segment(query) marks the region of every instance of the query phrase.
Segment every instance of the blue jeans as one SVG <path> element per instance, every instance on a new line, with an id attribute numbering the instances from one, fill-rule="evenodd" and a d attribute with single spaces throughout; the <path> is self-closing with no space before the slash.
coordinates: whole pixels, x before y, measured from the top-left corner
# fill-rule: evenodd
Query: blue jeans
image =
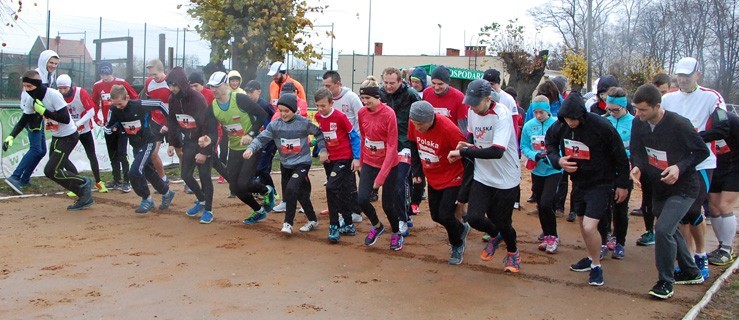
<path id="1" fill-rule="evenodd" d="M 40 130 L 32 131 L 27 128 L 25 128 L 28 135 L 29 143 L 29 149 L 23 157 L 11 176 L 12 177 L 20 181 L 21 185 L 25 185 L 30 183 L 30 178 L 33 172 L 41 160 L 46 155 L 47 149 L 44 131 L 43 128 Z"/>

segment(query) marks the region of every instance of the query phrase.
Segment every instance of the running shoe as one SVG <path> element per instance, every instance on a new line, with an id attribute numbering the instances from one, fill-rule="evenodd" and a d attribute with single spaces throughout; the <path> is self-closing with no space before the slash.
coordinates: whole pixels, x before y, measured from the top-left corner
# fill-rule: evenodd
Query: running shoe
<path id="1" fill-rule="evenodd" d="M 559 237 L 555 236 L 550 236 L 548 242 L 547 240 L 547 244 L 545 252 L 549 254 L 553 254 L 557 252 L 560 241 Z"/>
<path id="2" fill-rule="evenodd" d="M 638 240 L 637 239 L 636 244 L 639 246 L 650 246 L 655 244 L 655 235 L 653 231 L 646 231 L 646 232 L 642 234 Z"/>
<path id="3" fill-rule="evenodd" d="M 734 260 L 733 250 L 729 251 L 721 249 L 719 249 L 717 253 L 712 256 L 708 257 L 708 262 L 713 265 L 722 266 L 728 265 L 729 264 L 733 262 Z"/>
<path id="4" fill-rule="evenodd" d="M 408 236 L 409 234 L 409 230 L 407 222 L 403 221 L 399 221 L 399 232 L 404 236 Z"/>
<path id="5" fill-rule="evenodd" d="M 83 199 L 81 198 L 75 202 L 71 205 L 67 207 L 67 210 L 74 211 L 81 210 L 91 206 L 91 205 L 95 204 L 95 202 L 91 197 L 89 198 Z"/>
<path id="6" fill-rule="evenodd" d="M 187 215 L 192 217 L 197 216 L 200 212 L 204 210 L 204 202 L 200 202 L 196 200 L 194 206 L 186 211 L 186 213 Z"/>
<path id="7" fill-rule="evenodd" d="M 623 245 L 617 243 L 612 253 L 612 259 L 616 259 L 621 260 L 619 259 L 624 259 L 625 255 L 625 249 Z"/>
<path id="8" fill-rule="evenodd" d="M 309 232 L 317 228 L 318 224 L 318 221 L 307 221 L 299 230 L 302 232 Z"/>
<path id="9" fill-rule="evenodd" d="M 515 202 L 513 208 L 517 210 L 520 210 L 521 206 L 520 207 L 520 202 Z"/>
<path id="10" fill-rule="evenodd" d="M 606 238 L 608 239 L 606 245 L 608 250 L 613 252 L 616 246 L 616 240 L 615 236 L 610 235 Z"/>
<path id="11" fill-rule="evenodd" d="M 550 236 L 543 236 L 540 243 L 538 247 L 538 250 L 543 251 L 545 251 L 549 240 Z"/>
<path id="12" fill-rule="evenodd" d="M 108 184 L 107 185 L 108 190 L 120 190 L 121 184 L 121 183 L 117 181 L 114 181 Z"/>
<path id="13" fill-rule="evenodd" d="M 686 271 L 680 271 L 674 273 L 675 284 L 702 284 L 705 280 L 701 273 L 699 272 L 692 274 Z"/>
<path id="14" fill-rule="evenodd" d="M 286 210 L 286 204 L 284 201 L 282 202 L 276 206 L 275 205 L 272 209 L 273 212 L 285 212 Z"/>
<path id="15" fill-rule="evenodd" d="M 520 267 L 521 259 L 520 255 L 518 251 L 514 252 L 508 252 L 504 258 L 503 263 L 504 261 L 504 272 L 517 273 L 520 271 Z"/>
<path id="16" fill-rule="evenodd" d="M 384 225 L 380 224 L 380 225 L 381 226 L 377 227 L 372 226 L 370 231 L 366 237 L 365 241 L 365 245 L 369 246 L 373 246 L 376 242 L 380 235 L 382 235 L 385 231 Z"/>
<path id="17" fill-rule="evenodd" d="M 73 198 L 77 197 L 76 193 L 75 193 L 71 191 L 70 191 L 66 193 L 67 196 L 71 198 Z"/>
<path id="18" fill-rule="evenodd" d="M 480 256 L 483 261 L 491 261 L 494 255 L 496 250 L 499 246 L 500 241 L 502 240 L 502 236 L 499 234 L 495 237 L 490 239 L 481 253 L 481 256 Z"/>
<path id="19" fill-rule="evenodd" d="M 213 216 L 212 211 L 207 210 L 203 211 L 203 212 L 199 221 L 199 223 L 204 224 L 209 224 L 214 220 Z"/>
<path id="20" fill-rule="evenodd" d="M 397 251 L 401 250 L 403 248 L 404 238 L 400 233 L 392 233 L 391 238 L 390 249 Z"/>
<path id="21" fill-rule="evenodd" d="M 281 232 L 288 234 L 292 234 L 292 225 L 286 222 L 284 222 L 282 227 Z"/>
<path id="22" fill-rule="evenodd" d="M 339 227 L 335 225 L 330 225 L 329 228 L 328 240 L 333 243 L 337 243 L 339 241 L 340 237 Z"/>
<path id="23" fill-rule="evenodd" d="M 576 219 L 576 214 L 575 212 L 571 212 L 568 214 L 568 218 L 567 216 L 566 221 L 570 222 L 574 222 Z"/>
<path id="24" fill-rule="evenodd" d="M 640 208 L 636 208 L 631 211 L 630 215 L 635 216 L 643 216 L 643 212 Z"/>
<path id="25" fill-rule="evenodd" d="M 607 255 L 608 251 L 608 249 L 606 245 L 602 245 L 601 248 L 600 253 L 600 257 L 599 259 L 601 260 Z"/>
<path id="26" fill-rule="evenodd" d="M 345 226 L 340 228 L 339 231 L 340 235 L 353 236 L 357 235 L 356 234 L 356 229 L 353 223 L 349 225 L 345 225 Z"/>
<path id="27" fill-rule="evenodd" d="M 139 206 L 138 207 L 135 211 L 136 213 L 141 214 L 145 214 L 152 210 L 154 206 L 154 204 L 153 200 L 149 198 L 150 199 L 142 199 Z"/>
<path id="28" fill-rule="evenodd" d="M 7 178 L 6 177 L 5 182 L 13 191 L 19 195 L 23 195 L 21 184 L 19 180 L 11 176 Z"/>
<path id="29" fill-rule="evenodd" d="M 458 265 L 462 263 L 464 250 L 464 245 L 459 245 L 461 246 L 453 246 L 451 249 L 451 253 L 450 258 L 447 262 L 451 265 Z"/>
<path id="30" fill-rule="evenodd" d="M 127 193 L 131 192 L 132 190 L 130 183 L 126 182 L 125 182 L 121 184 L 120 189 L 122 192 Z"/>
<path id="31" fill-rule="evenodd" d="M 586 257 L 575 263 L 570 266 L 570 270 L 578 272 L 583 272 L 590 271 L 591 269 L 592 261 L 590 258 Z"/>
<path id="32" fill-rule="evenodd" d="M 329 213 L 330 213 L 328 209 L 327 209 L 320 211 L 319 214 L 322 215 L 329 215 Z"/>
<path id="33" fill-rule="evenodd" d="M 719 242 L 719 243 L 718 247 L 714 250 L 710 252 L 707 253 L 707 256 L 709 259 L 717 255 L 721 250 L 722 242 Z M 710 261 L 709 262 L 710 264 Z"/>
<path id="34" fill-rule="evenodd" d="M 533 194 L 525 201 L 528 203 L 535 203 L 536 201 L 536 200 Z"/>
<path id="35" fill-rule="evenodd" d="M 649 295 L 659 298 L 664 300 L 669 298 L 674 295 L 673 287 L 672 283 L 667 281 L 659 280 L 655 285 L 649 292 Z"/>
<path id="36" fill-rule="evenodd" d="M 249 225 L 254 224 L 266 218 L 267 216 L 267 211 L 263 209 L 265 208 L 260 208 L 260 210 L 254 211 L 247 218 L 243 220 L 243 223 Z"/>
<path id="37" fill-rule="evenodd" d="M 175 194 L 171 189 L 166 192 L 166 193 L 162 195 L 162 200 L 160 206 L 157 208 L 160 210 L 165 210 L 169 209 L 175 195 Z"/>
<path id="38" fill-rule="evenodd" d="M 590 270 L 589 279 L 589 285 L 594 286 L 603 286 L 604 282 L 602 267 L 598 266 L 596 267 L 595 267 Z"/>
<path id="39" fill-rule="evenodd" d="M 407 225 L 410 229 L 411 228 L 414 226 L 413 221 L 413 220 L 412 216 L 408 216 Z"/>
<path id="40" fill-rule="evenodd" d="M 707 257 L 705 256 L 701 256 L 695 255 L 694 258 L 695 262 L 697 266 L 701 271 L 702 276 L 704 279 L 708 279 L 710 275 L 710 272 L 708 266 Z"/>
<path id="41" fill-rule="evenodd" d="M 411 204 L 411 213 L 412 215 L 416 215 L 420 214 L 420 209 L 418 204 Z"/>
<path id="42" fill-rule="evenodd" d="M 219 176 L 218 180 L 217 181 L 218 184 L 222 184 L 225 183 L 225 178 L 223 176 Z"/>
<path id="43" fill-rule="evenodd" d="M 96 187 L 99 193 L 108 193 L 109 191 L 104 182 L 103 181 L 99 181 L 95 183 L 95 187 Z"/>
<path id="44" fill-rule="evenodd" d="M 537 240 L 540 241 L 544 241 L 546 239 L 546 235 L 544 233 L 540 233 L 537 237 Z"/>
<path id="45" fill-rule="evenodd" d="M 484 234 L 482 237 L 482 242 L 488 242 L 490 240 L 491 236 L 488 234 Z"/>
<path id="46" fill-rule="evenodd" d="M 273 210 L 275 206 L 275 191 L 273 187 L 268 185 L 269 186 L 266 186 L 268 190 L 264 195 L 263 202 L 263 206 L 264 210 L 268 212 Z"/>
<path id="47" fill-rule="evenodd" d="M 360 214 L 354 213 L 351 214 L 352 218 L 352 222 L 355 223 L 359 223 L 363 221 L 363 217 Z"/>

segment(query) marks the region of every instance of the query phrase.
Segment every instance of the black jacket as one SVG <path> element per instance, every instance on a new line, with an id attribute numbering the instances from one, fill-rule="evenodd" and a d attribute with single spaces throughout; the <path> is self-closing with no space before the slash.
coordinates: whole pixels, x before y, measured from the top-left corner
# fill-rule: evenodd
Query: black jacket
<path id="1" fill-rule="evenodd" d="M 170 141 L 177 141 L 180 134 L 183 134 L 186 142 L 197 144 L 199 138 L 206 135 L 210 137 L 211 141 L 218 141 L 217 128 L 218 124 L 214 117 L 208 117 L 208 106 L 203 95 L 190 87 L 189 82 L 183 68 L 177 66 L 168 75 L 167 81 L 176 84 L 179 89 L 179 93 L 170 95 L 169 106 L 169 114 L 167 118 L 168 135 Z M 205 148 L 199 148 L 199 153 L 205 155 L 211 155 L 216 144 L 212 143 Z M 194 124 L 190 122 L 194 118 Z"/>
<path id="2" fill-rule="evenodd" d="M 398 152 L 404 148 L 410 148 L 416 145 L 409 142 L 407 137 L 409 120 L 410 107 L 412 103 L 421 100 L 420 96 L 412 87 L 408 86 L 405 82 L 401 82 L 400 87 L 396 91 L 391 94 L 387 93 L 386 89 L 383 87 L 380 88 L 380 100 L 393 109 L 396 115 L 398 130 Z"/>
<path id="3" fill-rule="evenodd" d="M 642 173 L 651 183 L 653 195 L 660 200 L 673 195 L 682 195 L 693 198 L 697 196 L 699 189 L 698 178 L 695 172 L 695 167 L 709 156 L 709 151 L 699 134 L 695 132 L 694 128 L 689 120 L 673 112 L 665 111 L 663 119 L 652 129 L 649 123 L 641 121 L 637 118 L 633 120 L 630 146 L 632 163 L 634 167 L 639 167 Z M 668 185 L 661 181 L 661 173 L 665 170 L 654 166 L 659 165 L 657 156 L 649 157 L 646 148 L 665 152 L 667 161 L 662 167 L 676 165 L 679 169 L 679 176 L 677 182 L 672 185 Z"/>
<path id="4" fill-rule="evenodd" d="M 123 130 L 129 138 L 130 145 L 135 149 L 139 149 L 148 143 L 152 143 L 156 142 L 156 137 L 150 128 L 151 114 L 151 110 L 159 109 L 166 113 L 161 101 L 157 100 L 130 100 L 124 109 L 119 109 L 115 106 L 111 107 L 111 117 L 107 126 L 110 129 Z"/>
<path id="5" fill-rule="evenodd" d="M 607 110 L 600 108 L 600 94 L 605 93 L 612 87 L 618 87 L 619 85 L 618 81 L 613 75 L 607 75 L 600 78 L 596 90 L 597 94 L 596 95 L 596 103 L 588 106 L 588 110 L 599 115 L 605 115 Z M 633 113 L 630 109 L 630 113 L 634 114 Z"/>
<path id="6" fill-rule="evenodd" d="M 623 143 L 615 128 L 604 118 L 586 111 L 583 100 L 579 93 L 573 91 L 564 101 L 558 113 L 558 121 L 553 124 L 547 132 L 545 139 L 547 150 L 547 156 L 555 169 L 561 169 L 559 162 L 561 155 L 566 155 L 565 140 L 569 140 L 585 144 L 589 149 L 589 160 L 571 158 L 570 161 L 576 162 L 578 170 L 570 174 L 573 185 L 579 188 L 587 188 L 604 184 L 615 184 L 616 187 L 625 188 L 629 187 L 629 179 L 630 167 Z M 580 120 L 579 125 L 575 128 L 570 128 L 565 121 L 564 117 Z"/>
<path id="7" fill-rule="evenodd" d="M 716 148 L 717 166 L 715 174 L 722 174 L 739 171 L 739 116 L 733 113 L 717 108 L 711 116 L 710 123 L 712 124 L 710 128 L 699 133 L 705 142 L 709 142 L 716 141 Z"/>

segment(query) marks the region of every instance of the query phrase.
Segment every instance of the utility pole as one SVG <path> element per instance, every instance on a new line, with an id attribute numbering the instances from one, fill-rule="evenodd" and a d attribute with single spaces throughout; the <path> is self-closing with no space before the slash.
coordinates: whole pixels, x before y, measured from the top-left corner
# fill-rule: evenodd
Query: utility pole
<path id="1" fill-rule="evenodd" d="M 592 0 L 587 0 L 587 23 L 586 51 L 587 71 L 587 75 L 586 80 L 587 84 L 586 87 L 588 92 L 592 91 L 592 62 L 591 55 L 593 39 L 592 2 Z"/>

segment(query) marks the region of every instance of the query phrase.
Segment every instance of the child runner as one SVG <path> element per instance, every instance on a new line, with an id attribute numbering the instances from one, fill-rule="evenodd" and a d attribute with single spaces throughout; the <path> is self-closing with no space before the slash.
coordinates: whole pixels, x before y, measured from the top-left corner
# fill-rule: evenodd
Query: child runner
<path id="1" fill-rule="evenodd" d="M 245 159 L 242 155 L 257 134 L 259 128 L 266 118 L 266 113 L 246 95 L 232 91 L 228 84 L 228 75 L 223 72 L 215 72 L 211 76 L 207 84 L 213 91 L 215 98 L 210 109 L 209 117 L 214 117 L 224 128 L 224 139 L 228 136 L 228 158 L 226 166 L 227 178 L 230 192 L 236 196 L 244 203 L 248 205 L 253 211 L 243 222 L 247 224 L 253 224 L 265 218 L 267 214 L 274 205 L 274 189 L 259 182 L 255 179 L 259 157 L 259 153 L 253 160 Z M 204 203 L 197 202 L 186 214 L 194 216 L 204 209 Z M 256 192 L 265 195 L 263 206 L 259 205 L 252 194 Z M 203 137 L 201 148 L 215 142 L 207 137 Z"/>
<path id="2" fill-rule="evenodd" d="M 293 224 L 298 200 L 309 220 L 300 228 L 300 232 L 308 232 L 314 230 L 318 225 L 317 218 L 310 199 L 311 185 L 308 175 L 312 161 L 310 146 L 309 135 L 313 135 L 316 139 L 321 161 L 328 160 L 323 135 L 320 129 L 306 118 L 298 115 L 298 99 L 296 95 L 291 93 L 281 95 L 277 103 L 280 116 L 277 120 L 273 120 L 251 143 L 243 154 L 243 158 L 247 160 L 253 158 L 258 161 L 259 157 L 258 151 L 270 141 L 274 141 L 279 150 L 281 166 L 281 180 L 283 196 L 283 200 L 286 204 L 285 218 L 281 232 L 292 235 Z"/>
<path id="3" fill-rule="evenodd" d="M 474 173 L 469 190 L 468 201 L 467 217 L 471 227 L 488 234 L 501 236 L 492 237 L 481 254 L 481 260 L 491 261 L 501 238 L 505 241 L 508 252 L 504 259 L 504 272 L 519 273 L 521 258 L 517 247 L 516 232 L 512 225 L 512 212 L 518 196 L 521 172 L 519 166 L 518 145 L 511 113 L 509 107 L 494 101 L 491 95 L 493 89 L 488 82 L 479 78 L 468 85 L 463 103 L 470 107 L 468 115 L 468 142 L 460 142 L 456 150 L 449 152 L 448 159 L 454 161 L 464 158 L 474 159 Z"/>
<path id="4" fill-rule="evenodd" d="M 709 151 L 689 120 L 675 113 L 664 110 L 661 106 L 661 96 L 659 90 L 649 83 L 638 88 L 633 99 L 639 120 L 633 123 L 631 141 L 632 171 L 633 181 L 638 181 L 643 173 L 652 185 L 653 212 L 657 218 L 655 228 L 655 261 L 659 280 L 648 293 L 663 300 L 673 296 L 673 284 L 701 284 L 704 280 L 699 268 L 690 253 L 678 226 L 699 194 L 700 188 L 696 166 L 709 156 Z M 675 273 L 674 266 L 676 258 L 680 271 Z"/>
<path id="5" fill-rule="evenodd" d="M 361 172 L 358 193 L 358 204 L 373 225 L 365 240 L 365 245 L 370 246 L 375 244 L 379 236 L 385 232 L 385 226 L 379 221 L 375 209 L 370 202 L 370 198 L 373 191 L 383 186 L 382 199 L 382 205 L 392 229 L 390 248 L 397 251 L 403 249 L 404 237 L 400 234 L 399 218 L 404 207 L 404 195 L 397 193 L 398 139 L 398 126 L 395 113 L 390 107 L 380 101 L 380 87 L 374 77 L 370 76 L 360 85 L 360 98 L 365 106 L 360 111 L 358 115 L 359 119 L 360 133 L 362 137 L 361 164 Z"/>
<path id="6" fill-rule="evenodd" d="M 459 143 L 464 141 L 461 131 L 455 123 L 444 115 L 436 114 L 433 106 L 428 101 L 420 101 L 412 103 L 409 117 L 412 124 L 408 126 L 408 140 L 416 146 L 411 148 L 414 164 L 420 163 L 422 171 L 429 183 L 428 197 L 429 209 L 432 220 L 445 227 L 451 247 L 451 255 L 448 263 L 454 265 L 461 264 L 466 244 L 466 239 L 471 227 L 467 224 L 460 222 L 455 216 L 459 191 L 462 183 L 464 171 L 461 161 L 451 162 L 447 160 L 448 153 L 456 148 Z M 413 178 L 416 183 L 420 181 L 420 172 L 414 169 Z"/>
<path id="7" fill-rule="evenodd" d="M 328 240 L 332 242 L 338 242 L 341 234 L 354 236 L 356 232 L 352 217 L 352 211 L 356 206 L 353 200 L 356 193 L 356 183 L 355 172 L 359 170 L 360 148 L 360 138 L 358 133 L 354 131 L 351 123 L 346 115 L 340 111 L 333 108 L 334 102 L 332 93 L 327 88 L 321 88 L 314 93 L 314 98 L 318 112 L 315 118 L 321 129 L 329 156 L 328 161 L 323 163 L 327 177 L 326 192 L 329 209 L 330 226 Z M 343 218 L 345 225 L 341 226 L 339 220 L 339 213 Z"/>
<path id="8" fill-rule="evenodd" d="M 529 109 L 533 110 L 533 118 L 523 125 L 520 147 L 523 154 L 527 159 L 526 168 L 532 170 L 532 194 L 536 203 L 543 236 L 538 249 L 553 255 L 557 251 L 560 241 L 557 231 L 557 225 L 555 213 L 555 195 L 562 176 L 562 171 L 553 168 L 546 155 L 545 135 L 548 129 L 556 122 L 556 118 L 551 116 L 550 102 L 546 96 L 540 95 L 533 98 Z"/>
<path id="9" fill-rule="evenodd" d="M 196 197 L 196 202 L 204 204 L 204 211 L 212 214 L 213 188 L 211 173 L 214 145 L 209 145 L 202 148 L 198 145 L 198 139 L 204 136 L 209 136 L 212 141 L 217 141 L 217 122 L 214 117 L 209 117 L 209 111 L 204 96 L 190 87 L 188 80 L 183 68 L 177 66 L 168 74 L 167 81 L 171 94 L 169 101 L 169 113 L 167 117 L 168 137 L 169 141 L 176 141 L 178 136 L 184 135 L 182 148 L 181 169 L 181 175 L 186 185 Z M 193 174 L 196 166 L 199 172 L 200 184 L 194 179 Z M 175 154 L 175 146 L 170 145 L 167 152 L 170 157 Z M 203 222 L 213 221 L 206 216 Z"/>
<path id="10" fill-rule="evenodd" d="M 136 194 L 142 198 L 141 202 L 135 212 L 144 215 L 154 208 L 154 202 L 151 197 L 147 181 L 162 195 L 162 201 L 158 210 L 165 210 L 169 208 L 175 194 L 157 173 L 151 160 L 157 139 L 150 126 L 151 114 L 152 109 L 164 109 L 161 101 L 153 100 L 130 100 L 125 87 L 121 85 L 114 85 L 110 93 L 111 103 L 114 107 L 111 111 L 111 115 L 105 129 L 114 133 L 120 130 L 124 131 L 134 151 L 134 159 L 128 172 L 128 177 Z"/>

